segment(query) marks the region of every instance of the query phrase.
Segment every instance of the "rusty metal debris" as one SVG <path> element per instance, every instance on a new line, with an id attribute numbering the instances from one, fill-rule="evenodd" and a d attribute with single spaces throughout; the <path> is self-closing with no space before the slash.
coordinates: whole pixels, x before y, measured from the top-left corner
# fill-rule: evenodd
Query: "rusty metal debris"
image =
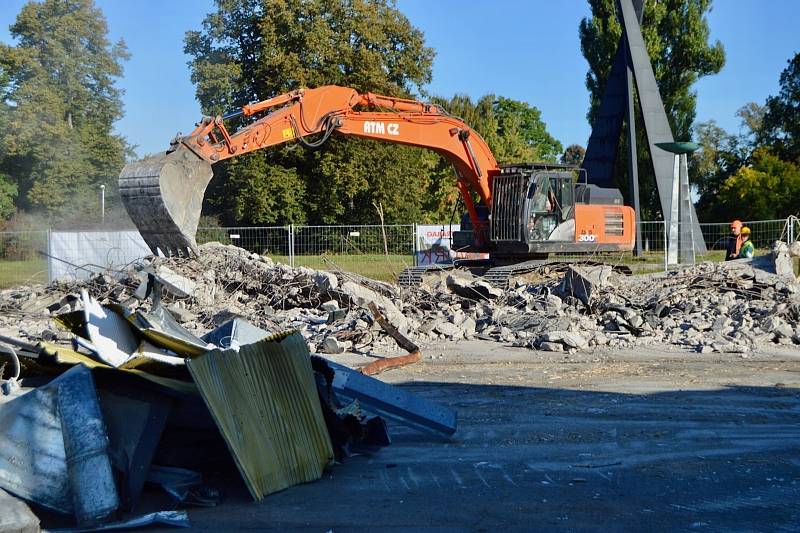
<path id="1" fill-rule="evenodd" d="M 369 376 L 378 374 L 389 369 L 398 368 L 412 364 L 420 361 L 422 356 L 419 347 L 399 332 L 397 328 L 389 322 L 375 304 L 374 302 L 369 302 L 368 307 L 373 316 L 381 326 L 397 343 L 402 348 L 409 352 L 409 355 L 379 359 L 361 368 L 362 373 Z"/>

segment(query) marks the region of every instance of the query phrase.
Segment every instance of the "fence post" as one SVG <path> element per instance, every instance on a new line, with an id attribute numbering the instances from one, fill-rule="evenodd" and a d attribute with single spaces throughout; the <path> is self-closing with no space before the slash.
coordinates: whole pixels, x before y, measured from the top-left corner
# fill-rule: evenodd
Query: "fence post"
<path id="1" fill-rule="evenodd" d="M 418 266 L 417 261 L 418 252 L 417 247 L 417 225 L 415 222 L 412 226 L 412 250 L 413 256 L 414 266 Z"/>
<path id="2" fill-rule="evenodd" d="M 668 237 L 666 219 L 662 223 L 662 228 L 664 239 L 664 262 L 665 272 L 668 272 L 669 268 L 668 267 L 669 263 L 668 250 L 668 246 L 667 235 Z"/>
<path id="3" fill-rule="evenodd" d="M 51 228 L 48 228 L 46 236 L 47 244 L 47 262 L 48 280 L 48 284 L 53 281 L 52 262 L 52 253 L 53 255 L 51 244 Z"/>
<path id="4" fill-rule="evenodd" d="M 290 224 L 288 227 L 288 245 L 289 249 L 288 252 L 289 266 L 294 268 L 295 264 L 294 253 L 295 253 L 294 246 L 294 224 Z"/>

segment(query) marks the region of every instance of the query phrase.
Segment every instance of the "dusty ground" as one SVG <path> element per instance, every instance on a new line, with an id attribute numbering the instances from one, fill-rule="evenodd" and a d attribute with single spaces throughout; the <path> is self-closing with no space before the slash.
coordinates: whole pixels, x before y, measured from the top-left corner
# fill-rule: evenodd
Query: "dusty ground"
<path id="1" fill-rule="evenodd" d="M 200 530 L 258 529 L 326 531 L 405 530 L 615 530 L 800 531 L 800 350 L 771 350 L 747 355 L 686 353 L 668 347 L 589 355 L 546 354 L 479 341 L 466 341 L 424 347 L 427 359 L 414 366 L 385 373 L 380 378 L 452 407 L 459 413 L 459 430 L 450 442 L 441 442 L 394 425 L 392 445 L 373 455 L 353 457 L 332 469 L 321 481 L 291 488 L 253 504 L 235 474 L 229 479 L 227 500 L 219 508 L 190 511 L 192 526 Z M 346 356 L 346 363 L 365 363 L 361 356 Z"/>

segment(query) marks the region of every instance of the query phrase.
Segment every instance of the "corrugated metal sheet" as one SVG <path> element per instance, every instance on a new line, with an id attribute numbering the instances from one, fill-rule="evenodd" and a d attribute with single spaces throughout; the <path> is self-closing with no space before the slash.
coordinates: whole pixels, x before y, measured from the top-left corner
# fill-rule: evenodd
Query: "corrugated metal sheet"
<path id="1" fill-rule="evenodd" d="M 186 362 L 190 371 L 223 436 L 254 499 L 259 500 L 265 496 L 293 485 L 318 479 L 335 456 L 324 421 L 311 367 L 309 350 L 302 336 L 295 332 L 270 337 L 256 343 L 242 346 L 238 352 L 233 350 L 214 350 Z"/>

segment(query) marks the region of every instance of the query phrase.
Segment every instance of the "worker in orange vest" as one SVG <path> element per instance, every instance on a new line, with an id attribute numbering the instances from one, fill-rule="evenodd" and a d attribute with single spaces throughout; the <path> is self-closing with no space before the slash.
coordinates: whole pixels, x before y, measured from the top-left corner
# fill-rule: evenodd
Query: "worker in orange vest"
<path id="1" fill-rule="evenodd" d="M 741 232 L 743 225 L 740 220 L 735 220 L 730 224 L 731 234 L 728 240 L 727 252 L 726 253 L 726 260 L 733 260 L 738 258 L 742 244 L 742 239 Z"/>

